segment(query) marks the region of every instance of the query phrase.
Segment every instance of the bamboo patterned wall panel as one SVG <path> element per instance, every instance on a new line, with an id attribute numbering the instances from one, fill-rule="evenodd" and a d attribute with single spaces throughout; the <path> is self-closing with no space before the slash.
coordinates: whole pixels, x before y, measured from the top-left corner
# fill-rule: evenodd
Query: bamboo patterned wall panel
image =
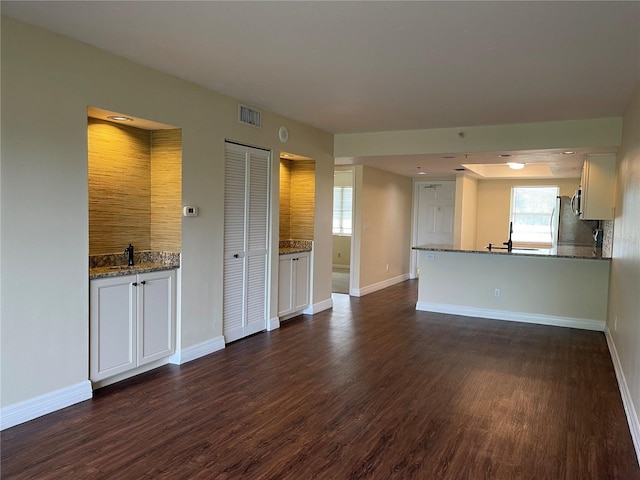
<path id="1" fill-rule="evenodd" d="M 290 232 L 290 207 L 291 185 L 291 161 L 280 159 L 280 203 L 279 238 L 283 240 L 292 238 Z"/>
<path id="2" fill-rule="evenodd" d="M 315 206 L 315 161 L 309 160 L 293 161 L 293 168 L 291 174 L 290 238 L 297 239 L 313 240 L 314 236 Z"/>
<path id="3" fill-rule="evenodd" d="M 97 119 L 88 118 L 89 225 L 89 254 L 94 255 L 123 252 L 130 242 L 137 250 L 161 250 L 179 252 L 181 241 L 181 135 L 180 129 L 153 132 Z M 157 133 L 155 152 L 152 156 L 152 137 Z M 152 239 L 155 234 L 159 237 L 157 241 Z"/>
<path id="4" fill-rule="evenodd" d="M 170 130 L 159 130 L 151 132 L 151 250 L 160 251 L 180 252 L 181 248 L 182 192 L 182 132 L 179 128 Z"/>
<path id="5" fill-rule="evenodd" d="M 291 160 L 281 159 L 280 164 L 280 227 L 279 231 L 281 240 L 291 239 L 306 240 L 313 240 L 314 236 L 315 202 L 315 162 L 311 160 Z"/>
<path id="6" fill-rule="evenodd" d="M 143 130 L 96 119 L 89 119 L 88 126 L 89 219 L 89 255 L 122 252 L 131 242 L 137 250 L 147 250 L 151 249 L 150 236 L 150 173 L 150 131 Z"/>

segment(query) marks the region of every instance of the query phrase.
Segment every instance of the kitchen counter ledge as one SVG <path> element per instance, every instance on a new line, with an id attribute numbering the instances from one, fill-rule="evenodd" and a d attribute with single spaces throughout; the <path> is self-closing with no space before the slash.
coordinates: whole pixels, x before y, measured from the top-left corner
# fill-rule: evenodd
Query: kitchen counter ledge
<path id="1" fill-rule="evenodd" d="M 157 251 L 136 251 L 134 255 L 134 266 L 129 267 L 127 263 L 127 256 L 121 253 L 113 254 L 89 255 L 89 276 L 90 280 L 128 275 L 132 275 L 157 271 L 178 269 L 180 266 L 180 253 L 175 252 Z"/>
<path id="2" fill-rule="evenodd" d="M 110 266 L 106 266 L 91 268 L 89 272 L 89 276 L 90 280 L 122 276 L 128 275 L 132 275 L 157 271 L 170 270 L 179 268 L 179 264 L 171 263 L 147 262 L 149 263 L 143 263 L 130 267 L 126 265 Z"/>
<path id="3" fill-rule="evenodd" d="M 563 245 L 550 249 L 522 249 L 514 248 L 511 252 L 499 249 L 489 251 L 488 249 L 480 250 L 464 249 L 454 248 L 449 245 L 439 245 L 430 244 L 426 245 L 414 246 L 413 250 L 423 251 L 467 253 L 476 254 L 493 254 L 515 256 L 534 256 L 550 258 L 570 258 L 581 259 L 604 260 L 610 260 L 610 257 L 603 257 L 600 248 L 596 252 L 592 247 L 586 246 L 577 246 Z"/>

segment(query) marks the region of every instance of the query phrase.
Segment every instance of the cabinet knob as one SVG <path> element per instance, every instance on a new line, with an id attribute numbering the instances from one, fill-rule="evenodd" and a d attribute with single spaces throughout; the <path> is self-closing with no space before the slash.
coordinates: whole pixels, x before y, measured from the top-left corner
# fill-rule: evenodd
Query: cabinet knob
<path id="1" fill-rule="evenodd" d="M 239 258 L 239 254 L 234 254 L 233 257 L 235 258 Z"/>
<path id="2" fill-rule="evenodd" d="M 141 280 L 141 284 L 144 285 L 146 284 L 146 281 L 143 280 L 142 282 Z"/>
<path id="3" fill-rule="evenodd" d="M 133 286 L 137 286 L 139 284 L 137 282 L 133 282 L 132 284 Z"/>

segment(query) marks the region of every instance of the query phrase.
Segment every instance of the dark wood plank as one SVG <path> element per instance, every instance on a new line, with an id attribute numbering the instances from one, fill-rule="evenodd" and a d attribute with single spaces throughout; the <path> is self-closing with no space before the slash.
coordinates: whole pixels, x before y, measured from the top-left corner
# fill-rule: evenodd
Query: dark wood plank
<path id="1" fill-rule="evenodd" d="M 2 479 L 154 478 L 233 479 L 517 479 L 640 479 L 640 474 L 604 334 L 597 332 L 415 312 L 416 282 L 410 281 L 360 298 L 338 297 L 333 311 L 293 319 L 274 332 L 260 334 L 228 345 L 226 349 L 181 366 L 168 366 L 96 391 L 93 399 L 1 432 Z"/>

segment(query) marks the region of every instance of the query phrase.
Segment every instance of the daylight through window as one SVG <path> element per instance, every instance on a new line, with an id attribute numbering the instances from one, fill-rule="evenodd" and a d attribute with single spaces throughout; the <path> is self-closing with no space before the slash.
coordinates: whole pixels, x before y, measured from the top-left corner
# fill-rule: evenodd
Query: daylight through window
<path id="1" fill-rule="evenodd" d="M 334 186 L 333 205 L 333 235 L 343 235 L 347 236 L 352 234 L 352 187 Z"/>
<path id="2" fill-rule="evenodd" d="M 511 200 L 511 222 L 513 222 L 513 230 L 512 241 L 522 243 L 552 243 L 552 219 L 558 193 L 558 186 L 513 186 Z"/>

